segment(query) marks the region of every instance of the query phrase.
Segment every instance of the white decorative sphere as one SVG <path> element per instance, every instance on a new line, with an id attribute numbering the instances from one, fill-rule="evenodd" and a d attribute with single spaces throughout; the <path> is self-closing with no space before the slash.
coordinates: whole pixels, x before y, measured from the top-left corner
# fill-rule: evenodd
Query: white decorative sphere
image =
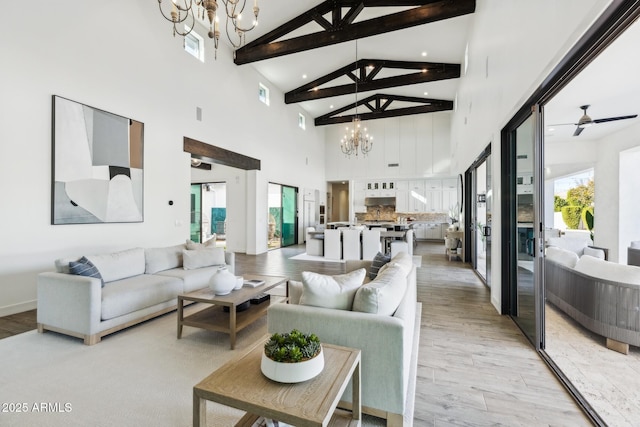
<path id="1" fill-rule="evenodd" d="M 227 295 L 233 290 L 237 283 L 236 276 L 229 272 L 226 266 L 224 267 L 220 267 L 213 275 L 209 281 L 209 286 L 213 292 L 217 295 Z"/>

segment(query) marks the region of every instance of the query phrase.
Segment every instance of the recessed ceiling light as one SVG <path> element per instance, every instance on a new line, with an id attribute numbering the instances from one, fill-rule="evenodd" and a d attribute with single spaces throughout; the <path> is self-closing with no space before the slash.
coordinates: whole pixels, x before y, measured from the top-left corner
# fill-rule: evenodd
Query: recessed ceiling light
<path id="1" fill-rule="evenodd" d="M 334 105 L 330 105 L 330 108 L 333 109 L 334 107 Z"/>
<path id="2" fill-rule="evenodd" d="M 423 72 L 421 73 L 425 73 L 429 70 L 425 69 L 420 70 Z"/>
<path id="3" fill-rule="evenodd" d="M 425 51 L 424 50 L 421 54 L 421 56 L 426 57 L 427 56 L 427 52 Z"/>
<path id="4" fill-rule="evenodd" d="M 306 73 L 305 75 L 304 73 L 302 76 L 303 79 L 306 79 L 307 77 Z"/>
<path id="5" fill-rule="evenodd" d="M 426 97 L 428 94 L 428 92 L 425 91 L 424 94 Z"/>

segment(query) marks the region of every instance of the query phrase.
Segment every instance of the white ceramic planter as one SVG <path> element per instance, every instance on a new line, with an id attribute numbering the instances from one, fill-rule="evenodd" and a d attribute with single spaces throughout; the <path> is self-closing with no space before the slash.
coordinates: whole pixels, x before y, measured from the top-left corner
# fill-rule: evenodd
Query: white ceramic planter
<path id="1" fill-rule="evenodd" d="M 324 365 L 323 351 L 321 349 L 320 353 L 312 359 L 306 361 L 295 363 L 284 363 L 274 361 L 262 353 L 261 369 L 263 374 L 268 378 L 274 381 L 282 383 L 296 383 L 306 381 L 313 378 L 322 372 Z"/>

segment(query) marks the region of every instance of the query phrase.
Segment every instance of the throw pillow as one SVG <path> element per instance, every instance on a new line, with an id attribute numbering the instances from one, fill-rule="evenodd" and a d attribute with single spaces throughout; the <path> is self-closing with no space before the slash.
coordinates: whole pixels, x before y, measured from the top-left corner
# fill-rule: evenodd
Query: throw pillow
<path id="1" fill-rule="evenodd" d="M 86 255 L 87 259 L 91 261 L 96 267 L 100 273 L 103 279 L 106 283 L 118 280 L 143 274 L 145 273 L 145 256 L 143 248 L 133 248 L 125 250 L 106 254 L 94 255 Z"/>
<path id="2" fill-rule="evenodd" d="M 405 272 L 405 274 L 409 274 L 413 266 L 413 261 L 412 256 L 405 252 L 400 252 L 395 256 L 386 264 L 381 267 L 378 272 L 378 275 L 384 271 L 387 268 L 393 265 L 400 266 Z"/>
<path id="3" fill-rule="evenodd" d="M 401 266 L 397 265 L 392 265 L 379 274 L 374 280 L 358 289 L 354 298 L 352 311 L 354 311 L 384 315 L 390 316 L 394 314 L 404 296 L 406 290 L 407 282 L 406 274 Z"/>
<path id="4" fill-rule="evenodd" d="M 210 248 L 215 247 L 216 243 L 216 234 L 213 234 L 211 238 L 203 243 L 198 243 L 193 241 L 189 239 L 186 240 L 186 248 L 189 250 L 196 250 Z"/>
<path id="5" fill-rule="evenodd" d="M 302 273 L 302 283 L 303 287 L 300 299 L 300 304 L 305 305 L 345 310 L 350 310 L 353 303 L 353 299 L 357 290 L 362 284 L 367 271 L 363 268 L 345 274 L 330 276 L 320 274 L 306 271 Z"/>
<path id="6" fill-rule="evenodd" d="M 384 255 L 379 251 L 375 256 L 368 271 L 368 275 L 371 280 L 375 279 L 378 274 L 381 267 L 389 262 L 392 257 Z"/>
<path id="7" fill-rule="evenodd" d="M 185 244 L 182 244 L 173 246 L 157 248 L 147 248 L 144 250 L 145 254 L 145 274 L 153 274 L 162 271 L 182 266 L 183 261 L 182 259 L 184 250 L 186 246 Z"/>
<path id="8" fill-rule="evenodd" d="M 96 278 L 101 280 L 102 287 L 104 287 L 104 282 L 100 273 L 94 264 L 85 257 L 83 256 L 77 261 L 73 261 L 69 262 L 69 273 L 76 275 Z"/>
<path id="9" fill-rule="evenodd" d="M 557 247 L 553 246 L 548 246 L 545 251 L 545 257 L 550 260 L 562 265 L 570 268 L 574 268 L 579 259 L 579 257 L 575 252 Z"/>
<path id="10" fill-rule="evenodd" d="M 289 280 L 288 285 L 288 302 L 291 304 L 298 305 L 300 304 L 300 300 L 302 293 L 303 287 L 302 282 L 299 281 Z"/>
<path id="11" fill-rule="evenodd" d="M 213 247 L 207 249 L 189 250 L 187 249 L 183 250 L 183 268 L 186 270 L 198 269 L 199 268 L 217 265 L 225 265 L 224 249 L 222 248 Z"/>

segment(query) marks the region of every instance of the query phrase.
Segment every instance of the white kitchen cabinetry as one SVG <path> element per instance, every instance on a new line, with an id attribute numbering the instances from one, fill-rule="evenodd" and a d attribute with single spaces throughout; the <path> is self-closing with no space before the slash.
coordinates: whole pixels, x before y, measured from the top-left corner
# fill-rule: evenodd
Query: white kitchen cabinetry
<path id="1" fill-rule="evenodd" d="M 417 223 L 413 225 L 414 234 L 416 239 L 421 240 L 425 240 L 426 238 L 426 224 L 424 223 Z"/>
<path id="2" fill-rule="evenodd" d="M 426 200 L 425 193 L 425 184 L 423 180 L 415 180 L 409 182 L 409 208 L 411 212 L 427 212 Z"/>
<path id="3" fill-rule="evenodd" d="M 365 200 L 366 194 L 365 196 L 365 191 L 360 190 L 356 190 L 354 193 L 354 212 L 366 212 L 366 207 L 364 202 Z"/>
<path id="4" fill-rule="evenodd" d="M 442 212 L 442 190 L 426 190 L 425 193 L 426 204 L 425 209 L 426 212 Z"/>
<path id="5" fill-rule="evenodd" d="M 408 201 L 408 191 L 406 190 L 396 190 L 396 195 L 395 193 L 396 201 L 396 205 L 395 212 L 402 213 L 410 212 Z"/>
<path id="6" fill-rule="evenodd" d="M 421 240 L 439 240 L 443 239 L 442 228 L 440 223 L 418 223 L 413 225 L 414 232 L 416 239 Z"/>

